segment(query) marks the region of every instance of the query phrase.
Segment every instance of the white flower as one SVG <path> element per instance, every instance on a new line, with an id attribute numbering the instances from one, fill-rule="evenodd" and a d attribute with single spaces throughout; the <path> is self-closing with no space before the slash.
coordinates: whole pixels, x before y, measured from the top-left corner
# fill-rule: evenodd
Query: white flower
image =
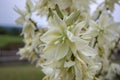
<path id="1" fill-rule="evenodd" d="M 19 59 L 27 59 L 32 62 L 34 62 L 37 58 L 36 54 L 33 50 L 33 48 L 29 46 L 25 46 L 24 48 L 19 49 L 19 52 L 17 54 L 21 55 L 21 58 Z"/>
<path id="2" fill-rule="evenodd" d="M 52 22 L 50 23 L 52 23 L 50 27 L 46 33 L 41 37 L 41 40 L 46 43 L 46 46 L 44 52 L 44 57 L 46 57 L 46 59 L 51 60 L 58 60 L 64 57 L 65 57 L 68 52 L 69 48 L 68 43 L 66 40 L 67 40 L 67 36 L 66 36 L 65 32 L 67 28 L 66 24 L 61 20 L 59 19 L 57 15 L 55 15 L 53 19 L 51 19 Z"/>
<path id="3" fill-rule="evenodd" d="M 66 23 L 57 17 L 59 16 L 54 16 L 53 21 L 51 18 L 52 23 L 50 27 L 46 33 L 41 37 L 41 40 L 46 43 L 46 45 L 44 57 L 48 58 L 47 59 L 51 58 L 49 59 L 56 59 L 58 60 L 64 57 L 65 57 L 68 52 L 69 48 L 71 49 L 74 54 L 76 54 L 76 52 L 77 50 L 81 52 L 83 55 L 88 56 L 92 56 L 96 55 L 92 53 L 94 53 L 94 50 L 88 46 L 88 42 L 84 40 L 83 41 L 80 37 L 73 35 L 75 34 L 72 34 L 76 32 L 78 28 L 75 29 L 73 33 L 69 31 L 66 24 L 64 24 Z M 80 24 L 75 27 L 78 27 L 82 26 L 81 24 L 80 22 Z M 52 55 L 53 54 L 55 55 Z"/>
<path id="4" fill-rule="evenodd" d="M 53 72 L 54 70 L 52 68 L 48 67 L 43 67 L 42 71 L 47 75 L 49 75 L 50 76 Z"/>
<path id="5" fill-rule="evenodd" d="M 113 22 L 113 21 L 108 15 L 104 14 L 102 14 L 99 21 L 98 26 L 99 31 L 98 38 L 98 43 L 101 45 L 108 44 L 106 45 L 110 44 L 115 41 L 119 38 L 119 33 L 117 31 L 118 26 L 120 23 L 117 23 Z"/>
<path id="6" fill-rule="evenodd" d="M 24 40 L 27 45 L 31 44 L 32 43 L 32 39 L 33 39 L 35 35 L 35 31 L 36 29 L 35 25 L 29 21 L 28 21 L 24 23 L 24 25 L 21 35 L 25 36 L 24 37 Z"/>
<path id="7" fill-rule="evenodd" d="M 30 19 L 31 16 L 34 10 L 33 4 L 32 4 L 31 0 L 27 0 L 26 5 L 26 10 L 21 10 L 18 8 L 17 7 L 13 9 L 19 14 L 20 14 L 20 16 L 16 21 L 17 24 L 23 24 Z"/>
<path id="8" fill-rule="evenodd" d="M 119 0 L 106 0 L 98 6 L 98 9 L 95 15 L 93 15 L 95 19 L 93 20 L 91 19 L 90 14 L 90 10 L 89 5 L 97 1 L 93 0 L 37 0 L 37 2 L 33 4 L 31 0 L 27 0 L 26 3 L 26 8 L 25 10 L 21 10 L 15 7 L 15 11 L 19 13 L 20 17 L 16 20 L 17 24 L 23 24 L 24 27 L 21 34 L 22 34 L 24 38 L 25 46 L 19 50 L 18 54 L 23 58 L 21 59 L 26 58 L 32 62 L 37 62 L 36 64 L 42 68 L 42 72 L 46 75 L 43 79 L 44 80 L 94 80 L 98 79 L 102 80 L 106 78 L 111 78 L 113 73 L 118 74 L 120 74 L 120 65 L 116 64 L 110 64 L 111 61 L 107 58 L 110 56 L 111 49 L 115 47 L 116 42 L 120 36 L 120 23 L 118 22 L 114 22 L 111 14 L 110 11 L 113 11 L 115 3 L 119 4 Z M 38 12 L 37 16 L 42 16 L 44 15 L 48 17 L 47 20 L 49 21 L 48 28 L 45 32 L 40 32 L 37 27 L 37 23 L 36 23 L 32 20 L 32 16 L 34 12 Z M 104 74 L 104 72 L 106 72 L 109 74 Z M 105 10 L 108 9 L 110 10 Z"/>
<path id="9" fill-rule="evenodd" d="M 99 20 L 97 21 L 99 22 L 94 22 L 93 20 L 90 24 L 90 26 L 88 30 L 85 34 L 85 36 L 91 36 L 93 38 L 97 36 L 98 38 L 97 37 L 98 44 L 102 46 L 105 45 L 109 45 L 114 42 L 119 38 L 119 34 L 117 29 L 120 29 L 118 27 L 120 24 L 120 23 L 114 22 L 112 18 L 108 15 L 106 13 L 102 13 Z"/>
<path id="10" fill-rule="evenodd" d="M 63 61 L 61 64 L 62 65 L 63 63 L 65 68 L 75 67 L 77 66 L 78 63 L 75 62 L 70 60 L 72 56 L 74 59 L 75 57 L 75 61 L 77 57 L 78 61 L 82 67 L 83 68 L 80 68 L 78 67 L 82 72 L 80 72 L 82 77 L 84 78 L 88 76 L 85 76 L 90 72 L 85 70 L 88 70 L 89 66 L 86 65 L 90 65 L 95 66 L 93 59 L 95 58 L 96 54 L 97 54 L 95 50 L 89 46 L 88 45 L 88 41 L 82 39 L 76 34 L 80 32 L 79 30 L 81 30 L 84 25 L 83 26 L 83 22 L 81 22 L 74 26 L 74 29 L 73 26 L 69 26 L 69 28 L 64 21 L 65 20 L 61 20 L 55 13 L 55 16 L 52 17 L 54 18 L 50 18 L 50 23 L 51 23 L 48 28 L 48 31 L 44 34 L 43 35 L 42 37 L 41 35 L 41 39 L 45 44 L 46 45 L 44 51 L 42 52 L 44 52 L 41 56 L 41 57 L 46 59 L 47 60 L 46 63 L 50 65 L 47 66 L 54 65 L 54 67 L 55 69 L 57 65 L 60 60 L 64 60 Z M 68 57 L 68 62 L 64 61 L 68 55 L 70 55 L 70 57 Z M 77 71 L 74 71 L 77 73 L 78 70 L 77 69 L 77 67 L 76 69 Z M 71 51 L 71 53 L 68 52 Z M 80 74 L 76 74 L 78 75 Z M 91 76 L 93 76 L 92 74 Z"/>

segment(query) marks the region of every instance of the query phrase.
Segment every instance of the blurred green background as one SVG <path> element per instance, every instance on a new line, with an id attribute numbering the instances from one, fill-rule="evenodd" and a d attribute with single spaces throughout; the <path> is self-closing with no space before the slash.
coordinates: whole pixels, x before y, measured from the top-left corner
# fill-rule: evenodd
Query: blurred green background
<path id="1" fill-rule="evenodd" d="M 24 65 L 26 64 L 22 65 L 14 65 L 4 66 L 0 66 L 0 80 L 42 80 L 43 75 L 44 76 L 40 70 L 41 69 L 34 67 L 36 66 L 28 65 Z"/>

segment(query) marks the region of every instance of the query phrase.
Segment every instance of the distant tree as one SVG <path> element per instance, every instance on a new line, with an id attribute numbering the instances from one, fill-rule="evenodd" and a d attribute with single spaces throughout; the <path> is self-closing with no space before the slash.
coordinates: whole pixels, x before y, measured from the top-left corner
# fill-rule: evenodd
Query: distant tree
<path id="1" fill-rule="evenodd" d="M 0 35 L 7 34 L 7 32 L 4 28 L 0 28 Z"/>

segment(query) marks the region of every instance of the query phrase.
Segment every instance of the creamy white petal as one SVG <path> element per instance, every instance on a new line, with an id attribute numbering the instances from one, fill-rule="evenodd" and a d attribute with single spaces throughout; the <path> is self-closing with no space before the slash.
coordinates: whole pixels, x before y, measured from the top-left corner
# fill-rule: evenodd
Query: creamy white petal
<path id="1" fill-rule="evenodd" d="M 83 49 L 79 49 L 80 53 L 84 55 L 85 56 L 93 58 L 97 55 L 97 51 L 94 49 L 88 46 L 84 47 Z"/>
<path id="2" fill-rule="evenodd" d="M 50 30 L 46 32 L 46 33 L 42 35 L 40 39 L 44 42 L 48 44 L 49 43 L 53 41 L 54 41 L 61 36 L 60 32 L 54 29 L 52 30 Z"/>
<path id="3" fill-rule="evenodd" d="M 54 70 L 52 68 L 48 67 L 43 67 L 42 71 L 47 75 L 51 75 L 52 74 Z"/>
<path id="4" fill-rule="evenodd" d="M 62 32 L 66 31 L 64 30 L 67 29 L 67 26 L 63 20 L 61 20 L 59 16 L 55 13 L 55 14 L 52 19 L 51 17 L 49 20 L 51 26 L 49 27 L 52 29 L 57 29 L 61 31 Z"/>
<path id="5" fill-rule="evenodd" d="M 82 72 L 84 72 L 82 68 L 82 64 L 81 66 L 80 62 L 76 61 L 76 65 L 74 66 L 76 78 L 74 79 L 79 80 L 84 80 L 82 79 L 83 77 Z"/>
<path id="6" fill-rule="evenodd" d="M 53 44 L 47 45 L 44 51 L 44 54 L 41 56 L 48 60 L 59 60 L 63 58 L 67 55 L 69 48 L 67 43 L 62 44 L 60 43 L 56 45 Z"/>

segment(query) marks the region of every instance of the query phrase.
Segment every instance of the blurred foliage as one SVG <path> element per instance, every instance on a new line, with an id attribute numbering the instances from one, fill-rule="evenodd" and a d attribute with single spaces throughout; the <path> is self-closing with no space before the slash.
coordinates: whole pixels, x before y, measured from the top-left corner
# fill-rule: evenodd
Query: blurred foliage
<path id="1" fill-rule="evenodd" d="M 28 65 L 13 65 L 15 66 L 11 65 L 13 66 L 0 66 L 0 80 L 42 80 L 42 78 L 44 75 L 40 70 L 39 68 L 35 68 L 34 66 Z"/>
<path id="2" fill-rule="evenodd" d="M 6 26 L 0 26 L 0 35 L 6 35 L 7 34 L 12 35 L 16 35 L 16 36 L 20 35 L 20 34 L 22 30 L 22 28 L 21 27 L 17 27 L 11 26 L 12 27 L 8 26 L 10 27 Z"/>

